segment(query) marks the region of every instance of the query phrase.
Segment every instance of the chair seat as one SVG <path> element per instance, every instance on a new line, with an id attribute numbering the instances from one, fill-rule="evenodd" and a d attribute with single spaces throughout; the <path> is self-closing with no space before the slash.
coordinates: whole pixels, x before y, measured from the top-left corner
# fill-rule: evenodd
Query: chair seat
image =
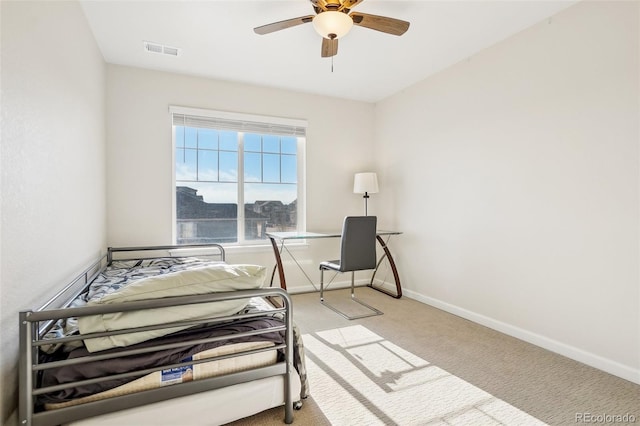
<path id="1" fill-rule="evenodd" d="M 329 269 L 339 271 L 341 266 L 340 264 L 340 260 L 332 260 L 330 261 L 324 261 L 320 263 L 320 269 Z"/>

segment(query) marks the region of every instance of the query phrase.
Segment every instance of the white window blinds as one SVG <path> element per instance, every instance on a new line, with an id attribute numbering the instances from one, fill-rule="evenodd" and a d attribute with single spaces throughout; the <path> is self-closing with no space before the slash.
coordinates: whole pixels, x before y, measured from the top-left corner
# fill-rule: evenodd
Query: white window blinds
<path id="1" fill-rule="evenodd" d="M 172 106 L 169 111 L 172 115 L 172 124 L 175 126 L 182 126 L 223 130 L 227 130 L 250 133 L 279 135 L 284 136 L 306 136 L 307 120 L 292 119 L 225 112 Z"/>

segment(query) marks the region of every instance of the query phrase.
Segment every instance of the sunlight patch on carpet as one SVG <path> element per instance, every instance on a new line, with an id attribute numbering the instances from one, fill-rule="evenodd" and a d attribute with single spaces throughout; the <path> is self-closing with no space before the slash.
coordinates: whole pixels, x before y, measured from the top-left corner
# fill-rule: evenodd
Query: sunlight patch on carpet
<path id="1" fill-rule="evenodd" d="M 303 335 L 307 356 L 307 370 L 312 396 L 331 423 L 337 425 L 487 425 L 544 425 L 544 423 L 516 408 L 379 336 L 361 325 L 357 325 Z"/>

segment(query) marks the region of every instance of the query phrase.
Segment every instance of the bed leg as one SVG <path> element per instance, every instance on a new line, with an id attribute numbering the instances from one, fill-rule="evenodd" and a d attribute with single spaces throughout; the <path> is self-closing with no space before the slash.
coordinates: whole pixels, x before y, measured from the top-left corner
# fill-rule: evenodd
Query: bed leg
<path id="1" fill-rule="evenodd" d="M 285 376 L 285 417 L 284 421 L 287 425 L 293 423 L 293 399 L 291 395 L 291 373 L 288 366 L 288 370 Z M 289 363 L 286 364 L 289 366 Z"/>
<path id="2" fill-rule="evenodd" d="M 293 409 L 292 404 L 287 404 L 285 408 L 285 423 L 288 424 L 292 424 L 293 422 Z"/>
<path id="3" fill-rule="evenodd" d="M 293 315 L 292 302 L 288 294 L 285 291 L 282 296 L 283 305 L 287 307 L 285 319 L 286 323 L 285 341 L 286 345 L 285 354 L 286 371 L 284 377 L 285 382 L 284 387 L 285 393 L 284 397 L 285 403 L 285 423 L 289 424 L 293 423 L 293 398 L 291 394 L 292 386 L 292 372 L 295 368 L 293 364 L 294 360 L 293 346 L 294 342 L 293 323 Z"/>

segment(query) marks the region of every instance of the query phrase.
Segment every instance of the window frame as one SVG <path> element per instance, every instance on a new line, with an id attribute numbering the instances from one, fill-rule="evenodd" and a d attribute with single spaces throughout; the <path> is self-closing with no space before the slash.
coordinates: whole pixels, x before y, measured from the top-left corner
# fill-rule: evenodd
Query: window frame
<path id="1" fill-rule="evenodd" d="M 244 202 L 245 184 L 250 182 L 245 182 L 244 169 L 244 133 L 277 134 L 281 136 L 293 136 L 297 138 L 296 148 L 297 198 L 297 230 L 303 233 L 306 229 L 306 137 L 307 120 L 258 115 L 176 106 L 169 106 L 171 132 L 171 165 L 172 199 L 171 203 L 172 231 L 172 240 L 175 245 L 177 238 L 177 210 L 176 187 L 176 134 L 174 120 L 174 114 L 246 123 L 250 123 L 267 128 L 273 126 L 280 128 L 292 127 L 304 129 L 304 135 L 291 135 L 276 131 L 275 132 L 247 129 L 239 129 L 221 128 L 217 130 L 232 130 L 238 132 L 238 175 L 237 190 L 238 194 L 237 223 L 237 229 L 238 241 L 231 243 L 222 243 L 226 247 L 252 247 L 259 246 L 270 247 L 270 240 L 245 240 L 245 223 Z"/>

